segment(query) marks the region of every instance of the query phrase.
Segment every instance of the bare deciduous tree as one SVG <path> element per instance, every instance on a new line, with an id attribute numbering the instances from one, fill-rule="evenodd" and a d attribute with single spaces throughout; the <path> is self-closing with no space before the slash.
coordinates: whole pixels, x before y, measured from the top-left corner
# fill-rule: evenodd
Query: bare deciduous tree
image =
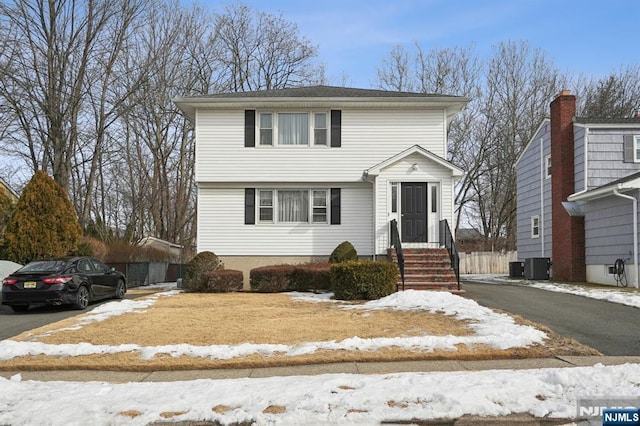
<path id="1" fill-rule="evenodd" d="M 513 167 L 524 146 L 547 113 L 548 104 L 564 83 L 563 78 L 541 50 L 532 48 L 525 42 L 505 42 L 498 45 L 486 65 L 480 61 L 472 46 L 466 48 L 434 49 L 427 52 L 417 45 L 415 61 L 415 75 L 407 81 L 407 55 L 402 47 L 394 47 L 379 73 L 380 86 L 388 89 L 390 84 L 405 88 L 417 87 L 419 92 L 462 95 L 472 99 L 465 110 L 451 123 L 448 134 L 449 159 L 467 172 L 458 186 L 456 200 L 459 209 L 458 220 L 464 215 L 466 224 L 476 227 L 487 238 L 487 248 L 496 249 L 513 248 L 515 243 L 515 177 Z"/>
<path id="2" fill-rule="evenodd" d="M 582 77 L 578 80 L 576 93 L 578 93 L 578 115 L 587 117 L 608 118 L 628 118 L 637 116 L 640 112 L 640 66 L 636 64 L 622 67 L 617 71 L 599 79 Z"/>
<path id="3" fill-rule="evenodd" d="M 317 48 L 308 39 L 301 37 L 296 24 L 285 20 L 280 16 L 254 11 L 241 3 L 225 6 L 225 12 L 215 16 L 216 40 L 219 44 L 220 62 L 225 66 L 228 91 L 237 92 L 274 89 L 298 86 L 302 84 L 316 84 L 324 81 L 324 68 L 311 62 L 317 54 Z"/>

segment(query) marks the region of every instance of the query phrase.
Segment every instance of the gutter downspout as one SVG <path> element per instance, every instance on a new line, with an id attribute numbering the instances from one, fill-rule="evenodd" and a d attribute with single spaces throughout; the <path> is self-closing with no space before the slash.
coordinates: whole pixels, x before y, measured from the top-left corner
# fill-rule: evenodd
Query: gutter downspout
<path id="1" fill-rule="evenodd" d="M 639 284 L 638 277 L 638 200 L 634 197 L 625 194 L 621 194 L 617 189 L 613 189 L 613 194 L 618 197 L 630 200 L 633 202 L 633 237 L 634 251 L 633 249 L 635 275 L 634 278 L 634 287 L 638 288 Z"/>
<path id="2" fill-rule="evenodd" d="M 544 206 L 545 198 L 545 194 L 544 187 L 545 189 L 546 167 L 544 153 L 544 141 L 540 139 L 540 203 L 540 207 L 541 213 L 539 222 L 538 227 L 539 225 L 541 248 L 541 257 L 545 257 L 545 230 L 544 226 L 545 218 L 545 211 Z"/>

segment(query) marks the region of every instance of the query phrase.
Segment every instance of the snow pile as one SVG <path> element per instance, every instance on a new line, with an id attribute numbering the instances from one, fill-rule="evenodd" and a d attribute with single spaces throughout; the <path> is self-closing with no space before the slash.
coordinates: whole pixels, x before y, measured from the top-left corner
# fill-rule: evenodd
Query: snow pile
<path id="1" fill-rule="evenodd" d="M 611 287 L 611 289 L 585 287 L 564 283 L 556 283 L 545 281 L 540 281 L 530 280 L 524 281 L 520 279 L 512 279 L 505 276 L 495 275 L 465 275 L 463 279 L 473 282 L 473 281 L 490 284 L 511 284 L 537 288 L 549 291 L 572 294 L 595 299 L 602 300 L 634 307 L 640 308 L 640 292 L 634 291 L 624 291 L 617 287 Z"/>
<path id="2" fill-rule="evenodd" d="M 473 372 L 402 373 L 383 375 L 332 374 L 328 375 L 279 377 L 254 379 L 204 380 L 176 382 L 151 382 L 118 384 L 99 382 L 50 382 L 22 381 L 18 375 L 9 380 L 0 378 L 0 424 L 23 425 L 41 424 L 56 425 L 144 425 L 161 421 L 214 421 L 226 424 L 251 421 L 255 424 L 317 425 L 346 424 L 374 425 L 386 421 L 405 422 L 415 419 L 426 420 L 456 418 L 464 415 L 503 416 L 515 413 L 528 413 L 536 417 L 574 419 L 577 415 L 577 400 L 589 398 L 638 398 L 639 364 L 530 370 L 496 370 Z M 80 404 L 69 395 L 83 395 L 87 403 Z"/>

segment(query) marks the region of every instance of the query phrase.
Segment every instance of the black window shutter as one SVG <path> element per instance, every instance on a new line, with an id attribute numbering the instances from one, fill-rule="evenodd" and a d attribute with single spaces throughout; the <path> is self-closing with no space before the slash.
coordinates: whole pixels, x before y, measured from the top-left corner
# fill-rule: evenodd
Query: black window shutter
<path id="1" fill-rule="evenodd" d="M 245 188 L 245 225 L 251 225 L 255 224 L 255 188 Z"/>
<path id="2" fill-rule="evenodd" d="M 624 162 L 627 162 L 631 163 L 635 161 L 635 154 L 634 139 L 633 135 L 626 134 L 628 135 L 623 135 L 624 147 Z"/>
<path id="3" fill-rule="evenodd" d="M 255 110 L 245 110 L 245 147 L 255 147 L 255 132 L 256 114 Z"/>
<path id="4" fill-rule="evenodd" d="M 331 110 L 331 142 L 330 147 L 341 147 L 341 110 Z"/>
<path id="5" fill-rule="evenodd" d="M 330 192 L 331 196 L 331 212 L 330 225 L 341 225 L 341 188 L 331 188 Z"/>

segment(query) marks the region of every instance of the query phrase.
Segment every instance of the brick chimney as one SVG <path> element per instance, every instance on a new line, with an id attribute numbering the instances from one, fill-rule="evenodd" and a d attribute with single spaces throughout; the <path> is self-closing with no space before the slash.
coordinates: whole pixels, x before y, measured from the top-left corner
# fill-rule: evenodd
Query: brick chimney
<path id="1" fill-rule="evenodd" d="M 574 157 L 574 141 L 573 120 L 576 109 L 576 97 L 567 90 L 562 90 L 550 104 L 551 126 L 552 210 L 552 268 L 554 280 L 574 282 L 586 282 L 585 245 L 584 217 L 569 216 L 562 203 L 567 197 L 575 192 Z"/>

